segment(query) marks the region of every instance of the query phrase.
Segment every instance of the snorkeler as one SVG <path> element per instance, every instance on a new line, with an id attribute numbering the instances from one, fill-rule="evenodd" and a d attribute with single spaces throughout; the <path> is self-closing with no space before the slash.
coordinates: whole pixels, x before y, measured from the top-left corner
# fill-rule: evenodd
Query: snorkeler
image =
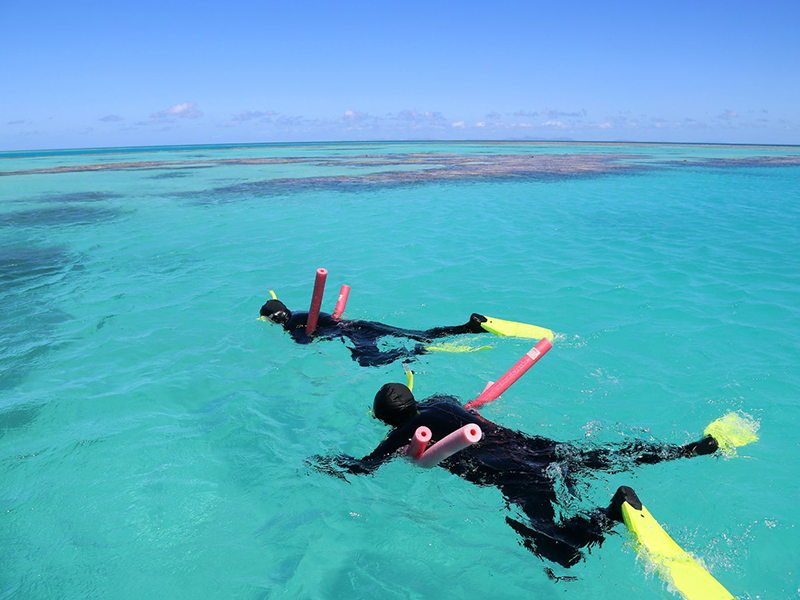
<path id="1" fill-rule="evenodd" d="M 398 328 L 371 321 L 355 320 L 338 320 L 326 313 L 320 313 L 313 336 L 306 334 L 306 326 L 309 316 L 309 312 L 291 312 L 281 300 L 273 298 L 265 303 L 260 310 L 260 317 L 264 319 L 281 325 L 297 343 L 309 343 L 316 338 L 349 340 L 352 358 L 362 366 L 380 366 L 389 364 L 399 359 L 412 359 L 419 355 L 428 353 L 431 349 L 426 344 L 436 339 L 455 335 L 484 333 L 488 331 L 481 324 L 489 322 L 488 318 L 474 313 L 464 325 L 437 327 L 426 330 L 414 330 Z M 405 338 L 418 342 L 413 348 L 394 348 L 382 350 L 378 347 L 378 341 L 385 337 Z"/>
<path id="2" fill-rule="evenodd" d="M 323 268 L 318 268 L 316 274 L 310 310 L 306 312 L 292 312 L 278 298 L 274 291 L 269 291 L 271 298 L 261 307 L 259 319 L 279 324 L 287 331 L 297 343 L 308 344 L 316 338 L 325 339 L 340 338 L 343 342 L 349 341 L 352 358 L 362 366 L 380 366 L 389 364 L 399 359 L 409 361 L 422 354 L 435 351 L 446 352 L 474 352 L 488 347 L 473 348 L 463 345 L 447 344 L 429 345 L 433 340 L 456 335 L 490 333 L 500 336 L 554 340 L 552 330 L 524 323 L 504 320 L 473 313 L 468 322 L 462 325 L 437 327 L 425 330 L 415 330 L 398 328 L 371 321 L 341 319 L 350 293 L 350 287 L 343 284 L 333 314 L 320 313 L 328 271 Z M 385 337 L 405 338 L 419 343 L 412 348 L 394 348 L 381 350 L 377 344 Z"/>
<path id="3" fill-rule="evenodd" d="M 568 490 L 572 490 L 582 473 L 593 471 L 622 472 L 635 466 L 711 454 L 720 447 L 714 437 L 707 435 L 698 441 L 684 445 L 658 444 L 640 440 L 603 449 L 585 449 L 539 436 L 531 436 L 497 425 L 462 407 L 455 397 L 442 395 L 432 396 L 420 404 L 416 401 L 408 386 L 391 382 L 380 389 L 374 399 L 373 415 L 393 429 L 373 452 L 361 459 L 343 455 L 312 457 L 311 465 L 322 472 L 342 478 L 346 474 L 369 474 L 394 457 L 402 453 L 420 426 L 429 427 L 433 444 L 465 425 L 478 424 L 483 433 L 481 440 L 444 460 L 441 465 L 452 473 L 477 485 L 498 487 L 507 502 L 518 507 L 528 520 L 527 524 L 507 516 L 506 521 L 522 538 L 521 544 L 536 555 L 568 568 L 580 561 L 583 555 L 581 549 L 602 543 L 605 533 L 623 519 L 623 507 L 631 506 L 641 508 L 641 503 L 630 488 L 620 487 L 608 507 L 562 519 L 557 518 L 556 472 Z"/>

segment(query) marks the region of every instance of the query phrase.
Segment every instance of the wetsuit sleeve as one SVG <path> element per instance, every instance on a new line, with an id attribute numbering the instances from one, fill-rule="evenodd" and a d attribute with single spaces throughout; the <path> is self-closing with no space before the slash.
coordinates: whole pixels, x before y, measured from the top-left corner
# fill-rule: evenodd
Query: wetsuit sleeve
<path id="1" fill-rule="evenodd" d="M 369 474 L 374 472 L 383 464 L 391 460 L 398 451 L 410 442 L 410 432 L 417 428 L 410 429 L 408 425 L 390 433 L 388 437 L 381 442 L 376 449 L 366 456 L 360 459 L 342 454 L 329 457 L 319 457 L 325 460 L 317 460 L 316 467 L 323 466 L 321 470 L 329 474 L 337 475 L 329 471 L 331 466 L 335 466 L 341 471 L 356 475 Z"/>
<path id="2" fill-rule="evenodd" d="M 284 329 L 288 332 L 295 342 L 302 344 L 307 344 L 318 338 L 329 339 L 341 335 L 338 322 L 333 320 L 331 316 L 325 313 L 320 313 L 318 320 L 318 325 L 313 337 L 306 334 L 305 329 L 308 319 L 308 312 L 297 312 L 283 325 Z"/>

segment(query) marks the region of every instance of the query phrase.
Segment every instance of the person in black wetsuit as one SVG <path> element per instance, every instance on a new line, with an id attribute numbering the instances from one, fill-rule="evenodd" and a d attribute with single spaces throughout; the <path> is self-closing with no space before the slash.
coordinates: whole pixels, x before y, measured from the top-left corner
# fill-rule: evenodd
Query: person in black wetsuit
<path id="1" fill-rule="evenodd" d="M 353 344 L 350 348 L 352 358 L 362 366 L 381 366 L 389 364 L 399 359 L 412 359 L 418 355 L 427 353 L 424 343 L 429 343 L 434 339 L 463 334 L 487 333 L 480 325 L 487 319 L 482 315 L 474 314 L 465 325 L 438 327 L 426 330 L 413 330 L 397 328 L 376 322 L 357 320 L 335 320 L 331 315 L 324 313 L 319 314 L 318 324 L 313 336 L 306 335 L 305 329 L 309 312 L 292 312 L 279 300 L 273 299 L 266 302 L 260 309 L 260 316 L 283 326 L 297 343 L 309 343 L 315 338 L 330 339 L 339 338 L 348 340 Z M 406 338 L 420 343 L 411 349 L 403 348 L 379 349 L 378 342 L 382 337 L 391 337 Z"/>
<path id="2" fill-rule="evenodd" d="M 557 500 L 554 473 L 559 472 L 568 489 L 573 489 L 580 474 L 589 471 L 620 472 L 640 465 L 710 454 L 718 449 L 718 443 L 710 435 L 688 445 L 657 444 L 640 440 L 603 449 L 586 449 L 538 436 L 530 436 L 487 421 L 471 410 L 465 410 L 453 396 L 434 396 L 419 404 L 407 386 L 397 383 L 383 385 L 375 397 L 372 415 L 394 428 L 373 452 L 361 459 L 343 455 L 313 457 L 309 463 L 320 472 L 344 478 L 346 474 L 369 474 L 402 451 L 409 443 L 418 427 L 427 426 L 432 432 L 432 444 L 467 424 L 478 424 L 484 433 L 481 441 L 453 455 L 439 464 L 452 473 L 478 485 L 493 485 L 500 489 L 509 504 L 518 507 L 527 519 L 528 524 L 506 516 L 506 521 L 522 538 L 521 544 L 536 555 L 569 568 L 582 558 L 582 548 L 602 543 L 605 533 L 618 521 L 622 522 L 621 505 L 625 499 L 635 505 L 640 504 L 633 491 L 626 487 L 619 488 L 608 507 L 560 520 L 556 517 Z"/>

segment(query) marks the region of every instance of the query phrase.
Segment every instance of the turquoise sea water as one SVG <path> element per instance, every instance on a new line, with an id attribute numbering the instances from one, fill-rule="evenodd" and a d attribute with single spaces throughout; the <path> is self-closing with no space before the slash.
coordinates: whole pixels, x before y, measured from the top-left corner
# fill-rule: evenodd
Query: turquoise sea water
<path id="1" fill-rule="evenodd" d="M 339 480 L 310 470 L 304 462 L 312 454 L 340 452 L 363 456 L 387 431 L 367 414 L 374 392 L 386 381 L 405 381 L 401 364 L 361 369 L 339 341 L 297 346 L 280 329 L 255 320 L 270 287 L 295 310 L 307 309 L 316 267 L 329 269 L 324 308 L 331 310 L 341 283 L 353 286 L 346 315 L 414 328 L 461 323 L 473 312 L 534 323 L 557 331 L 555 348 L 483 415 L 524 432 L 592 446 L 641 438 L 683 443 L 698 438 L 707 423 L 733 410 L 758 420 L 761 439 L 732 458 L 709 456 L 591 477 L 564 506 L 566 513 L 606 504 L 618 485 L 631 485 L 672 536 L 739 598 L 800 598 L 800 519 L 797 515 L 800 399 L 800 148 L 509 143 L 377 143 L 0 154 L 0 598 L 458 598 L 676 598 L 638 559 L 622 527 L 571 570 L 558 569 L 526 551 L 503 519 L 509 513 L 498 490 L 476 487 L 440 469 L 422 471 L 398 459 L 371 476 Z M 527 351 L 533 342 L 486 335 L 487 352 L 425 355 L 415 364 L 417 397 L 445 391 L 469 401 Z M 553 582 L 544 567 L 577 580 Z"/>

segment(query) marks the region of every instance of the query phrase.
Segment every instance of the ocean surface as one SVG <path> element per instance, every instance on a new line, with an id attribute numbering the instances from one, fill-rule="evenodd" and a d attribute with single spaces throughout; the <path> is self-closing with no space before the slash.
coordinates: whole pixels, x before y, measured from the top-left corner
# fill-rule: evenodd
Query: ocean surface
<path id="1" fill-rule="evenodd" d="M 420 142 L 178 147 L 0 153 L 0 598 L 374 598 L 621 599 L 678 598 L 637 554 L 623 526 L 570 570 L 545 562 L 525 549 L 503 519 L 514 512 L 495 488 L 473 486 L 442 469 L 422 470 L 398 458 L 372 476 L 337 479 L 310 469 L 306 459 L 317 454 L 366 455 L 388 431 L 368 414 L 376 390 L 387 381 L 406 381 L 402 365 L 360 368 L 340 340 L 298 346 L 280 328 L 255 319 L 271 288 L 292 309 L 307 310 L 317 267 L 329 269 L 323 309 L 331 312 L 341 283 L 353 287 L 345 316 L 416 329 L 464 323 L 473 311 L 554 329 L 556 346 L 500 399 L 483 408 L 484 417 L 516 430 L 592 447 L 638 439 L 682 443 L 700 438 L 706 424 L 734 410 L 760 424 L 759 441 L 730 456 L 711 456 L 589 476 L 560 506 L 565 515 L 606 505 L 617 486 L 630 485 L 668 532 L 739 599 L 800 598 L 800 147 L 534 143 L 424 143 Z M 535 341 L 484 335 L 467 341 L 492 347 L 477 353 L 428 353 L 414 364 L 416 397 L 445 392 L 469 401 L 525 353 Z"/>

